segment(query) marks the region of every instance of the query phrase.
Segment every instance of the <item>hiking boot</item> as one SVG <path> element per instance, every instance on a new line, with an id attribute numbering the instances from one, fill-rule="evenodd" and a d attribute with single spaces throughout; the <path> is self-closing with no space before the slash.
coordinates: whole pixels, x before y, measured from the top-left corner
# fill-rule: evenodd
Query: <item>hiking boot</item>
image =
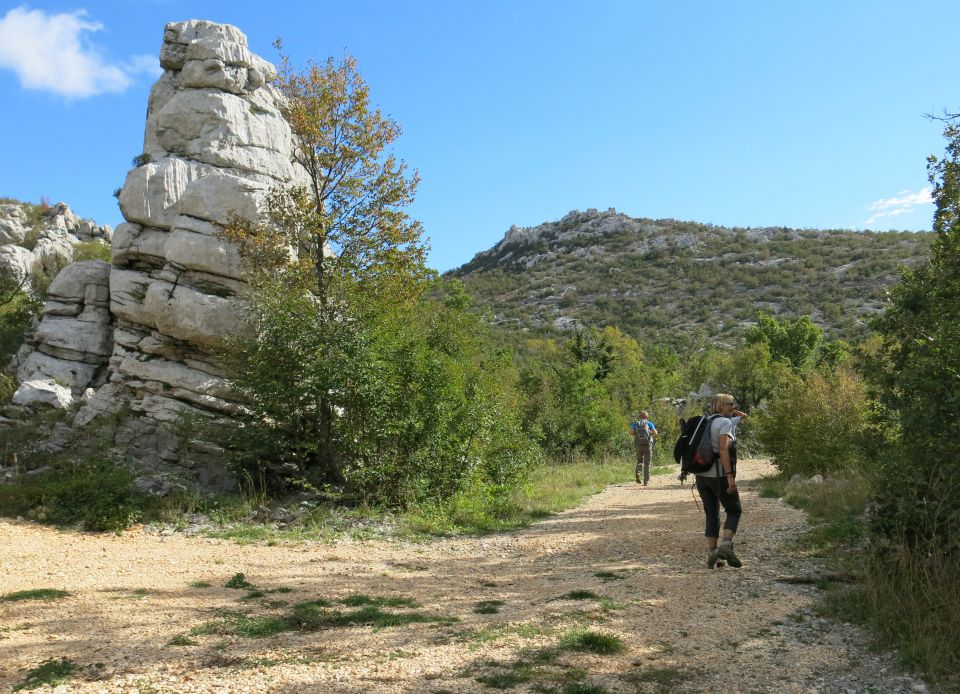
<path id="1" fill-rule="evenodd" d="M 707 551 L 707 565 L 708 569 L 713 569 L 717 563 L 718 559 L 718 549 L 711 549 Z"/>
<path id="2" fill-rule="evenodd" d="M 738 568 L 742 567 L 742 563 L 733 550 L 733 544 L 731 540 L 721 540 L 718 546 L 718 559 L 724 559 L 731 567 Z"/>
<path id="3" fill-rule="evenodd" d="M 643 483 L 641 475 L 638 472 L 635 477 L 636 481 L 637 484 L 641 484 Z"/>

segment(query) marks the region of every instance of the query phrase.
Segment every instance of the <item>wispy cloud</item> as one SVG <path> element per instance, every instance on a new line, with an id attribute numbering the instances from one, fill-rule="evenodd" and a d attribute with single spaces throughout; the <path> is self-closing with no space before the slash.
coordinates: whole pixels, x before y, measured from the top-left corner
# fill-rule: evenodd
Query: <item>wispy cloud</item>
<path id="1" fill-rule="evenodd" d="M 931 188 L 927 187 L 915 192 L 907 191 L 901 191 L 892 197 L 879 200 L 869 204 L 865 207 L 873 214 L 862 225 L 869 227 L 879 221 L 885 219 L 902 215 L 911 212 L 917 207 L 932 203 Z"/>
<path id="2" fill-rule="evenodd" d="M 13 70 L 24 88 L 49 91 L 70 98 L 83 98 L 106 92 L 119 92 L 129 87 L 135 75 L 141 73 L 157 75 L 161 72 L 155 57 L 140 55 L 123 62 L 109 60 L 87 39 L 91 33 L 102 30 L 102 23 L 88 20 L 86 10 L 80 10 L 70 13 L 50 14 L 22 6 L 9 10 L 0 20 L 0 69 Z"/>

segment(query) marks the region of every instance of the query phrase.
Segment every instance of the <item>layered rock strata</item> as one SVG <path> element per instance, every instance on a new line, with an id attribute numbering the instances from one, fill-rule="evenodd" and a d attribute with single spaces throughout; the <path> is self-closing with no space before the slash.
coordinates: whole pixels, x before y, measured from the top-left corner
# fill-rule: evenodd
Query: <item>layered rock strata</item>
<path id="1" fill-rule="evenodd" d="M 49 286 L 42 319 L 27 335 L 27 341 L 12 361 L 20 385 L 12 400 L 13 405 L 28 407 L 43 405 L 66 408 L 90 389 L 102 386 L 106 382 L 108 362 L 113 351 L 113 321 L 109 311 L 109 282 L 111 266 L 103 261 L 85 261 L 69 265 L 61 271 Z"/>
<path id="2" fill-rule="evenodd" d="M 281 95 L 270 83 L 277 78 L 273 66 L 249 51 L 246 38 L 236 27 L 195 20 L 166 25 L 160 59 L 164 72 L 149 96 L 143 152 L 118 196 L 124 220 L 113 235 L 109 306 L 115 323 L 107 383 L 80 410 L 75 423 L 82 426 L 106 412 L 130 412 L 115 440 L 157 476 L 204 475 L 198 470 L 183 470 L 195 464 L 185 456 L 176 429 L 182 414 L 229 415 L 237 406 L 216 351 L 225 336 L 236 335 L 242 328 L 242 305 L 236 296 L 243 286 L 239 255 L 219 234 L 231 214 L 258 219 L 266 191 L 277 185 L 304 181 L 291 162 L 291 133 L 280 111 Z"/>

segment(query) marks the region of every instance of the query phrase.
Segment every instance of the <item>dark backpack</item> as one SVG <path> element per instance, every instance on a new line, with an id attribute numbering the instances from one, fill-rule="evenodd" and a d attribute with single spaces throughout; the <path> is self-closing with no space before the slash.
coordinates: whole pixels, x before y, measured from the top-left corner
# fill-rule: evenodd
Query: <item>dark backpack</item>
<path id="1" fill-rule="evenodd" d="M 710 432 L 710 428 L 713 421 L 718 415 L 696 416 L 686 420 L 681 420 L 681 433 L 674 447 L 674 460 L 681 465 L 681 479 L 685 478 L 689 473 L 701 473 L 709 471 L 714 464 L 718 456 L 713 452 Z"/>

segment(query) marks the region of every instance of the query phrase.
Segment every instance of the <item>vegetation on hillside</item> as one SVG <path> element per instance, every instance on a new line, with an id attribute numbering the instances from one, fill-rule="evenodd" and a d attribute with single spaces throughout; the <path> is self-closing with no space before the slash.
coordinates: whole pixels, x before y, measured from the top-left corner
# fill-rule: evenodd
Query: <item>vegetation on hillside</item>
<path id="1" fill-rule="evenodd" d="M 831 339 L 860 340 L 869 333 L 868 319 L 883 308 L 886 290 L 896 282 L 899 267 L 917 265 L 928 255 L 934 234 L 916 233 L 727 228 L 670 220 L 631 219 L 618 214 L 619 232 L 602 234 L 595 226 L 609 217 L 570 213 L 563 221 L 541 225 L 537 240 L 505 241 L 449 274 L 462 279 L 482 310 L 506 333 L 519 330 L 538 336 L 560 334 L 572 321 L 584 327 L 616 326 L 641 342 L 668 346 L 683 353 L 719 341 L 736 345 L 754 322 L 757 309 L 782 318 L 809 316 Z"/>

